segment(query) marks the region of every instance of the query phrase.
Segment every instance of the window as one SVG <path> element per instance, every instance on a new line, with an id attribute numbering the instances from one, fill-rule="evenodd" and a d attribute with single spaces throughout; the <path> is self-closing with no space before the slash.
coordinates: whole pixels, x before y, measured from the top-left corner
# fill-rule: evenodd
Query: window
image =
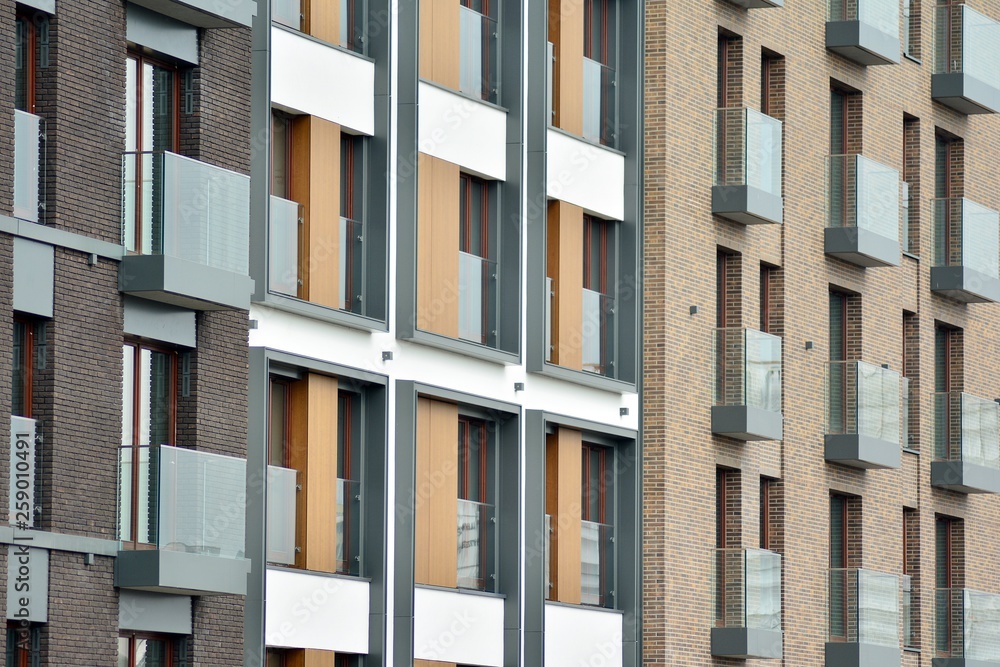
<path id="1" fill-rule="evenodd" d="M 772 515 L 772 504 L 778 500 L 776 492 L 777 480 L 761 476 L 759 490 L 759 527 L 758 540 L 759 548 L 767 550 L 771 548 L 771 538 L 774 527 L 775 519 Z"/>
<path id="2" fill-rule="evenodd" d="M 903 132 L 903 162 L 902 217 L 903 239 L 902 247 L 903 251 L 916 254 L 920 252 L 920 123 L 916 117 L 904 115 Z"/>
<path id="3" fill-rule="evenodd" d="M 903 508 L 903 578 L 902 582 L 903 600 L 902 610 L 903 614 L 903 645 L 907 647 L 920 647 L 920 563 L 919 514 L 918 510 L 911 508 Z"/>
<path id="4" fill-rule="evenodd" d="M 615 273 L 615 223 L 585 214 L 583 244 L 583 325 L 582 332 L 583 370 L 605 376 L 614 377 L 615 365 L 615 301 L 613 284 Z"/>
<path id="5" fill-rule="evenodd" d="M 291 126 L 291 118 L 283 113 L 272 110 L 271 123 L 271 195 L 285 199 L 291 199 L 290 179 L 292 131 Z"/>
<path id="6" fill-rule="evenodd" d="M 492 208 L 493 188 L 489 182 L 463 173 L 460 180 L 459 308 L 459 338 L 492 347 L 496 346 L 496 296 L 497 274 L 496 249 L 497 244 L 495 223 Z"/>
<path id="7" fill-rule="evenodd" d="M 361 471 L 361 395 L 341 390 L 338 394 L 337 486 L 337 525 L 336 534 L 337 552 L 336 557 L 338 574 L 360 575 L 361 553 L 361 500 L 362 496 Z"/>
<path id="8" fill-rule="evenodd" d="M 952 654 L 953 648 L 961 649 L 963 639 L 961 635 L 962 629 L 965 625 L 962 621 L 964 602 L 962 591 L 964 584 L 963 558 L 964 544 L 964 525 L 960 519 L 938 515 L 935 522 L 935 586 L 937 590 L 936 601 L 936 650 L 939 655 L 947 656 Z M 953 643 L 957 643 L 958 647 L 953 647 Z"/>
<path id="9" fill-rule="evenodd" d="M 902 440 L 903 447 L 918 450 L 920 442 L 919 423 L 919 383 L 920 377 L 919 318 L 916 313 L 903 311 L 902 336 L 903 357 L 902 362 L 903 396 L 904 406 L 902 427 L 904 436 Z"/>
<path id="10" fill-rule="evenodd" d="M 614 147 L 616 140 L 616 98 L 615 94 L 617 38 L 616 16 L 617 8 L 614 0 L 584 0 L 584 58 L 583 69 L 584 83 L 583 88 L 584 106 L 583 137 Z"/>
<path id="11" fill-rule="evenodd" d="M 848 633 L 850 598 L 851 578 L 847 568 L 857 567 L 858 563 L 852 557 L 855 537 L 854 532 L 857 528 L 851 515 L 855 499 L 841 494 L 833 493 L 830 498 L 830 535 L 829 552 L 830 580 L 830 633 L 832 638 L 847 639 Z"/>
<path id="12" fill-rule="evenodd" d="M 493 452 L 492 440 L 495 427 L 487 421 L 462 416 L 458 420 L 458 441 L 458 566 L 457 587 L 479 590 L 492 590 L 494 582 L 488 580 L 493 569 L 491 561 L 494 547 L 490 542 L 491 533 L 488 528 L 494 515 Z"/>
<path id="13" fill-rule="evenodd" d="M 289 382 L 283 379 L 271 378 L 269 393 L 269 427 L 268 450 L 268 465 L 285 468 L 290 467 L 289 443 L 290 437 L 289 431 L 291 422 L 290 412 Z"/>
<path id="14" fill-rule="evenodd" d="M 12 407 L 12 415 L 30 418 L 34 416 L 35 390 L 37 383 L 36 371 L 45 368 L 45 358 L 47 327 L 45 322 L 15 317 L 13 322 Z"/>
<path id="15" fill-rule="evenodd" d="M 120 466 L 119 532 L 121 540 L 132 545 L 155 543 L 157 539 L 156 528 L 156 471 L 157 459 L 153 451 L 160 445 L 172 445 L 175 439 L 177 406 L 178 356 L 175 351 L 127 342 L 123 347 L 123 412 Z"/>
<path id="16" fill-rule="evenodd" d="M 460 17 L 460 89 L 467 94 L 494 103 L 498 102 L 499 74 L 498 45 L 498 17 L 500 0 L 461 0 Z"/>
<path id="17" fill-rule="evenodd" d="M 10 621 L 7 628 L 7 639 L 6 662 L 7 667 L 41 667 L 40 625 L 23 623 Z"/>
<path id="18" fill-rule="evenodd" d="M 340 254 L 339 269 L 340 309 L 363 314 L 365 268 L 363 243 L 366 236 L 364 226 L 364 166 L 365 162 L 364 137 L 343 133 L 341 137 L 341 186 L 340 190 L 341 202 Z"/>
<path id="19" fill-rule="evenodd" d="M 187 643 L 185 639 L 135 633 L 120 635 L 118 641 L 118 667 L 180 667 L 187 664 Z"/>
<path id="20" fill-rule="evenodd" d="M 614 607 L 614 583 L 613 554 L 614 534 L 613 450 L 607 447 L 584 442 L 582 448 L 582 463 L 581 534 L 582 543 L 581 560 L 581 604 L 605 607 Z"/>
<path id="21" fill-rule="evenodd" d="M 921 0 L 903 0 L 902 10 L 903 22 L 902 40 L 903 52 L 906 55 L 914 59 L 920 59 L 922 50 L 921 29 Z"/>
<path id="22" fill-rule="evenodd" d="M 29 14 L 18 14 L 16 18 L 15 61 L 15 109 L 32 114 L 36 112 L 37 71 L 48 67 L 49 45 L 49 18 L 40 12 Z"/>

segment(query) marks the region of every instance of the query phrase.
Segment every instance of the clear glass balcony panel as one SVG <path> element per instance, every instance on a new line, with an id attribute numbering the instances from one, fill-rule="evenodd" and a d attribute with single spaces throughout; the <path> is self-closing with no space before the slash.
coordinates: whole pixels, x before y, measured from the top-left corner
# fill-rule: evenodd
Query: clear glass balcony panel
<path id="1" fill-rule="evenodd" d="M 553 586 L 551 575 L 552 568 L 551 561 L 553 554 L 551 547 L 552 523 L 552 516 L 547 513 L 544 517 L 544 552 L 543 556 L 544 564 L 545 598 L 547 600 L 551 599 Z"/>
<path id="2" fill-rule="evenodd" d="M 614 366 L 615 334 L 615 302 L 613 298 L 584 287 L 582 301 L 583 320 L 582 325 L 582 348 L 583 370 L 605 376 L 613 376 Z"/>
<path id="3" fill-rule="evenodd" d="M 340 45 L 345 48 L 358 53 L 365 53 L 365 32 L 367 17 L 365 0 L 340 0 Z"/>
<path id="4" fill-rule="evenodd" d="M 589 521 L 581 521 L 581 604 L 610 608 L 614 608 L 614 533 L 613 526 Z"/>
<path id="5" fill-rule="evenodd" d="M 901 578 L 902 589 L 901 606 L 901 611 L 903 626 L 903 644 L 907 647 L 915 647 L 919 645 L 917 634 L 917 620 L 915 617 L 916 600 L 913 594 L 912 583 L 912 577 L 904 574 Z"/>
<path id="6" fill-rule="evenodd" d="M 616 73 L 614 69 L 596 61 L 583 57 L 583 135 L 586 139 L 610 146 L 614 146 L 616 141 Z"/>
<path id="7" fill-rule="evenodd" d="M 858 434 L 889 442 L 900 443 L 901 405 L 900 374 L 894 371 L 860 361 L 828 362 L 827 405 L 827 434 Z"/>
<path id="8" fill-rule="evenodd" d="M 296 497 L 297 470 L 268 465 L 267 472 L 267 533 L 267 561 L 279 564 L 292 565 L 295 561 Z"/>
<path id="9" fill-rule="evenodd" d="M 893 240 L 899 240 L 900 202 L 900 176 L 897 170 L 859 155 L 837 155 L 828 157 L 828 227 L 859 227 Z"/>
<path id="10" fill-rule="evenodd" d="M 964 73 L 996 89 L 1000 89 L 1000 52 L 995 48 L 1000 36 L 1000 24 L 963 3 L 937 7 L 934 73 Z"/>
<path id="11" fill-rule="evenodd" d="M 337 573 L 356 575 L 360 574 L 361 553 L 360 549 L 361 523 L 361 482 L 342 479 L 337 479 L 336 531 L 336 547 Z"/>
<path id="12" fill-rule="evenodd" d="M 962 198 L 935 199 L 935 266 L 964 266 L 975 270 L 989 277 L 998 278 L 998 258 L 1000 254 L 1000 216 L 998 212 Z"/>
<path id="13" fill-rule="evenodd" d="M 43 133 L 43 122 L 41 117 L 15 109 L 14 114 L 14 189 L 13 214 L 16 218 L 33 222 L 39 222 L 41 144 Z"/>
<path id="14" fill-rule="evenodd" d="M 248 274 L 249 234 L 249 177 L 169 152 L 124 153 L 123 234 L 127 250 L 147 254 L 162 254 L 242 275 Z"/>
<path id="15" fill-rule="evenodd" d="M 748 108 L 717 109 L 715 121 L 714 186 L 731 186 L 748 185 L 776 196 L 781 196 L 782 160 L 782 125 L 780 121 Z"/>
<path id="16" fill-rule="evenodd" d="M 547 124 L 551 126 L 554 116 L 554 92 L 555 59 L 554 44 L 551 42 L 547 42 L 547 67 L 546 90 L 547 112 L 548 110 Z"/>
<path id="17" fill-rule="evenodd" d="M 900 424 L 901 434 L 901 443 L 904 448 L 911 447 L 910 436 L 910 406 L 911 398 L 910 393 L 911 391 L 909 378 L 900 377 L 901 387 L 901 420 Z"/>
<path id="18" fill-rule="evenodd" d="M 118 499 L 119 539 L 124 542 L 134 542 L 144 544 L 157 544 L 157 516 L 158 462 L 157 447 L 141 447 L 121 447 L 119 451 Z"/>
<path id="19" fill-rule="evenodd" d="M 552 334 L 553 302 L 554 300 L 553 279 L 546 276 L 545 311 L 545 361 L 550 363 L 552 356 L 553 349 Z"/>
<path id="20" fill-rule="evenodd" d="M 468 7 L 460 6 L 459 36 L 460 46 L 459 62 L 460 66 L 460 90 L 467 94 L 494 103 L 498 101 L 498 81 L 499 69 L 497 40 L 498 34 L 496 21 Z"/>
<path id="21" fill-rule="evenodd" d="M 715 330 L 716 383 L 715 388 L 715 406 L 738 406 L 745 405 L 775 412 L 781 412 L 781 339 L 777 336 L 750 329 L 723 328 Z"/>
<path id="22" fill-rule="evenodd" d="M 270 202 L 269 252 L 269 279 L 271 291 L 293 297 L 298 297 L 299 279 L 299 258 L 301 207 L 298 203 L 277 197 L 271 195 Z"/>
<path id="23" fill-rule="evenodd" d="M 769 551 L 754 549 L 716 549 L 715 554 L 714 588 L 715 627 L 747 628 L 777 631 L 781 630 L 781 555 Z"/>
<path id="24" fill-rule="evenodd" d="M 271 5 L 271 20 L 296 30 L 301 30 L 301 19 L 302 13 L 301 0 L 272 0 Z"/>
<path id="25" fill-rule="evenodd" d="M 995 469 L 1000 468 L 1000 426 L 998 422 L 1000 407 L 996 402 L 960 392 L 942 392 L 935 395 L 935 455 L 937 459 L 961 461 Z"/>
<path id="26" fill-rule="evenodd" d="M 459 252 L 459 338 L 483 345 L 489 345 L 494 339 L 496 298 L 497 268 L 496 262 L 464 252 Z"/>
<path id="27" fill-rule="evenodd" d="M 365 235 L 364 226 L 362 222 L 341 217 L 340 221 L 339 258 L 339 298 L 340 308 L 352 312 L 361 312 L 363 304 L 364 292 L 364 250 L 363 246 Z"/>
<path id="28" fill-rule="evenodd" d="M 860 569 L 831 569 L 829 587 L 829 641 L 859 643 L 892 647 L 899 647 L 899 585 L 897 576 Z"/>
<path id="29" fill-rule="evenodd" d="M 859 21 L 881 32 L 894 38 L 899 38 L 900 23 L 899 4 L 896 0 L 829 0 L 828 7 L 828 21 Z"/>
<path id="30" fill-rule="evenodd" d="M 961 658 L 988 663 L 1000 662 L 1000 595 L 985 593 L 967 589 L 937 589 L 936 594 L 936 618 L 935 623 L 937 656 L 942 657 Z"/>
<path id="31" fill-rule="evenodd" d="M 494 541 L 494 507 L 488 504 L 458 499 L 458 558 L 457 587 L 478 590 L 491 590 L 493 586 L 493 560 L 491 552 Z"/>

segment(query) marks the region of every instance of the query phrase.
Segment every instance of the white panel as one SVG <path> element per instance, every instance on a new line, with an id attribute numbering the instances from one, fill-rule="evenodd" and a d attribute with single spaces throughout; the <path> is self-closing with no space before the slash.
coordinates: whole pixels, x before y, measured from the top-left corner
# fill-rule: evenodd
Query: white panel
<path id="1" fill-rule="evenodd" d="M 417 587 L 414 593 L 414 658 L 426 660 L 492 667 L 501 667 L 503 660 L 503 599 L 498 597 L 429 589 Z"/>
<path id="2" fill-rule="evenodd" d="M 374 132 L 374 62 L 277 27 L 272 27 L 271 84 L 271 100 L 275 106 L 294 113 L 313 115 L 338 124 L 355 132 L 371 136 Z"/>
<path id="3" fill-rule="evenodd" d="M 545 633 L 544 660 L 546 667 L 577 667 L 581 665 L 601 665 L 605 667 L 620 667 L 622 663 L 623 614 L 592 608 L 545 604 Z"/>
<path id="4" fill-rule="evenodd" d="M 608 219 L 624 220 L 624 178 L 625 170 L 624 155 L 549 128 L 547 132 L 547 197 L 561 200 L 581 207 L 586 211 Z"/>
<path id="5" fill-rule="evenodd" d="M 369 648 L 369 583 L 365 581 L 280 570 L 268 569 L 266 577 L 266 604 L 265 637 L 267 646 L 326 650 L 367 655 Z"/>
<path id="6" fill-rule="evenodd" d="M 418 151 L 458 165 L 465 170 L 491 179 L 506 180 L 506 113 L 494 107 L 421 81 L 419 85 L 418 134 Z"/>

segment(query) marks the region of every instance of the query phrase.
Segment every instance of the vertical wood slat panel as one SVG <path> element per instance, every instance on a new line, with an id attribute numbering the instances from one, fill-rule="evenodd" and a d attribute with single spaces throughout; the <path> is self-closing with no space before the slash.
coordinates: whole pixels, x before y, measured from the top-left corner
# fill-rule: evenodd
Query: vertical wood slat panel
<path id="1" fill-rule="evenodd" d="M 334 667 L 336 654 L 332 651 L 309 649 L 289 651 L 286 660 L 287 667 Z"/>
<path id="2" fill-rule="evenodd" d="M 583 211 L 580 207 L 560 201 L 551 201 L 548 207 L 547 226 L 547 273 L 553 280 L 552 335 L 554 349 L 552 361 L 561 366 L 576 370 L 582 370 L 582 328 L 583 324 L 582 303 L 583 275 Z"/>
<path id="3" fill-rule="evenodd" d="M 418 157 L 418 236 L 417 323 L 418 328 L 454 338 L 458 338 L 458 254 L 459 250 L 460 180 L 459 166 L 421 153 Z"/>
<path id="4" fill-rule="evenodd" d="M 306 0 L 308 33 L 314 37 L 332 44 L 340 44 L 340 3 L 348 0 Z"/>
<path id="5" fill-rule="evenodd" d="M 584 6 L 579 0 L 549 0 L 549 39 L 554 45 L 555 62 L 553 88 L 553 100 L 554 114 L 553 125 L 576 135 L 583 135 L 583 68 L 584 46 Z"/>
<path id="6" fill-rule="evenodd" d="M 415 487 L 415 583 L 455 588 L 457 583 L 458 442 L 458 409 L 456 405 L 420 397 L 417 406 L 416 470 Z"/>
<path id="7" fill-rule="evenodd" d="M 552 518 L 551 550 L 553 555 L 550 572 L 553 584 L 552 600 L 572 604 L 581 604 L 581 568 L 582 434 L 578 431 L 560 427 L 557 433 L 548 435 L 546 442 L 546 511 Z"/>
<path id="8" fill-rule="evenodd" d="M 431 0 L 420 3 L 419 36 L 419 70 L 421 78 L 455 90 L 459 89 L 459 20 L 460 4 L 458 0 Z"/>

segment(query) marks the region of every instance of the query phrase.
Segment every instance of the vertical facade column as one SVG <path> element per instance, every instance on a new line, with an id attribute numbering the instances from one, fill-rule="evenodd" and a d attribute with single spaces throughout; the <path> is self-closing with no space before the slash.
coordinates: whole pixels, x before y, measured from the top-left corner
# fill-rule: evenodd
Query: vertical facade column
<path id="1" fill-rule="evenodd" d="M 583 128 L 583 100 L 584 12 L 584 5 L 577 0 L 549 0 L 549 40 L 553 43 L 555 60 L 553 90 L 553 108 L 554 112 L 553 125 L 573 134 L 582 136 Z"/>
<path id="2" fill-rule="evenodd" d="M 583 244 L 583 210 L 578 206 L 555 200 L 549 202 L 547 220 L 547 264 L 549 277 L 553 279 L 552 332 L 553 349 L 552 362 L 561 366 L 576 370 L 582 370 L 582 330 Z"/>
<path id="3" fill-rule="evenodd" d="M 581 530 L 582 468 L 582 434 L 578 431 L 560 427 L 556 433 L 547 436 L 546 449 L 546 511 L 551 517 L 552 532 L 551 547 L 552 559 L 550 569 L 553 586 L 551 597 L 556 601 L 571 604 L 581 604 Z"/>
<path id="4" fill-rule="evenodd" d="M 460 173 L 457 165 L 421 153 L 418 157 L 417 286 L 417 328 L 455 338 L 459 335 L 458 316 L 459 277 L 458 272 L 460 197 Z"/>
<path id="5" fill-rule="evenodd" d="M 452 588 L 457 587 L 457 567 L 458 463 L 458 407 L 453 404 L 421 398 L 417 402 L 415 516 L 415 583 Z"/>

